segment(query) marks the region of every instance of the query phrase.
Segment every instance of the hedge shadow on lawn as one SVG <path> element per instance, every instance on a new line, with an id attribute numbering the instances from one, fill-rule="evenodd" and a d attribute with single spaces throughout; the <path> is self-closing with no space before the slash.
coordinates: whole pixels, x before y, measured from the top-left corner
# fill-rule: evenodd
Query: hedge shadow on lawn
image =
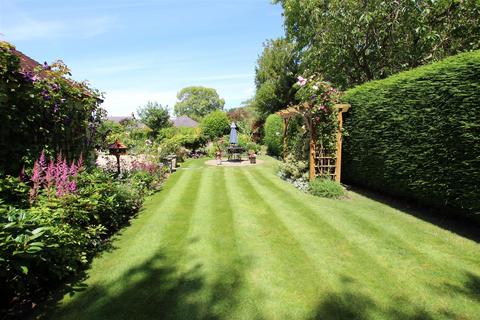
<path id="1" fill-rule="evenodd" d="M 207 285 L 202 274 L 202 264 L 197 264 L 185 272 L 180 271 L 165 255 L 160 252 L 143 263 L 130 269 L 115 282 L 106 286 L 93 285 L 88 287 L 84 286 L 79 290 L 70 290 L 71 295 L 80 295 L 61 307 L 53 305 L 36 319 L 65 319 L 75 315 L 85 319 L 223 319 L 222 313 L 232 309 L 236 304 L 236 292 L 243 281 L 241 275 L 234 271 L 222 272 L 222 277 L 216 279 L 215 283 L 208 285 L 208 296 L 203 291 Z M 121 285 L 120 289 L 112 288 Z M 64 291 L 67 295 L 69 291 Z"/>
<path id="2" fill-rule="evenodd" d="M 463 286 L 454 285 L 447 283 L 444 286 L 446 291 L 453 291 L 461 294 L 465 296 L 470 299 L 478 301 L 480 304 L 480 276 L 467 271 L 465 274 L 466 280 L 463 284 Z"/>
<path id="3" fill-rule="evenodd" d="M 422 220 L 454 233 L 460 236 L 471 240 L 480 243 L 480 225 L 476 221 L 470 220 L 462 216 L 458 216 L 452 215 L 444 210 L 440 209 L 429 208 L 414 201 L 409 199 L 389 195 L 380 192 L 358 186 L 354 186 L 348 185 L 348 189 L 365 197 L 375 201 L 379 202 Z"/>
<path id="4" fill-rule="evenodd" d="M 418 306 L 414 305 L 410 299 L 403 297 L 396 297 L 394 303 L 387 306 L 381 307 L 371 298 L 352 286 L 356 281 L 348 276 L 341 277 L 343 283 L 339 291 L 331 292 L 320 300 L 313 314 L 312 319 L 317 320 L 332 319 L 341 320 L 372 319 L 377 312 L 376 318 L 380 314 L 382 318 L 401 320 L 429 320 L 434 318 L 428 311 Z"/>

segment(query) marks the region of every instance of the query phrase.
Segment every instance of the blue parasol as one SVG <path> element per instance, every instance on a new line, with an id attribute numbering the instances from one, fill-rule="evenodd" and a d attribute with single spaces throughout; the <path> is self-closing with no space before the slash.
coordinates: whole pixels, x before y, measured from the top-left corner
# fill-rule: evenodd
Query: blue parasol
<path id="1" fill-rule="evenodd" d="M 236 126 L 234 122 L 232 122 L 231 127 L 230 136 L 229 141 L 230 145 L 236 145 L 238 144 L 238 140 Z"/>

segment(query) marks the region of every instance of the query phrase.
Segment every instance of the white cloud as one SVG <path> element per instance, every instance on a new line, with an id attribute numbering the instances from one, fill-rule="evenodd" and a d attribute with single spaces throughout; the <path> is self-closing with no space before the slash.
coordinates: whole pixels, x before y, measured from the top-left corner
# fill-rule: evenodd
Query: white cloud
<path id="1" fill-rule="evenodd" d="M 137 107 L 145 105 L 149 101 L 155 101 L 163 105 L 168 105 L 172 115 L 173 107 L 176 101 L 176 91 L 166 91 L 144 90 L 134 90 L 108 90 L 105 95 L 105 100 L 101 107 L 106 109 L 111 116 L 124 116 L 129 115 L 133 112 L 136 112 Z"/>
<path id="2" fill-rule="evenodd" d="M 242 73 L 240 74 L 227 74 L 223 75 L 207 76 L 198 78 L 193 80 L 194 81 L 211 81 L 228 80 L 247 79 L 251 78 L 253 77 L 252 73 Z"/>
<path id="3" fill-rule="evenodd" d="M 33 40 L 50 39 L 65 38 L 74 36 L 81 39 L 91 38 L 105 33 L 115 26 L 115 19 L 109 16 L 91 17 L 87 18 L 85 17 L 61 20 L 57 19 L 41 20 L 32 18 L 22 14 L 9 16 L 8 22 L 2 21 L 1 28 L 5 38 L 10 41 L 18 41 Z"/>

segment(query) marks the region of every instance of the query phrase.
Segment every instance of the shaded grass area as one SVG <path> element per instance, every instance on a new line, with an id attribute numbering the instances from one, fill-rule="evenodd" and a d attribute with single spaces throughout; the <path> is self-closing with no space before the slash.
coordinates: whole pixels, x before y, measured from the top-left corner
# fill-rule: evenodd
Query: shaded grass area
<path id="1" fill-rule="evenodd" d="M 80 289 L 69 293 L 41 318 L 56 319 L 372 319 L 475 319 L 480 313 L 480 249 L 479 244 L 406 214 L 400 210 L 350 191 L 349 200 L 328 200 L 303 194 L 274 175 L 275 160 L 267 159 L 265 166 L 234 168 L 205 167 L 202 160 L 191 161 L 168 180 L 163 191 L 149 199 L 143 212 L 115 242 L 115 249 L 96 259 Z"/>

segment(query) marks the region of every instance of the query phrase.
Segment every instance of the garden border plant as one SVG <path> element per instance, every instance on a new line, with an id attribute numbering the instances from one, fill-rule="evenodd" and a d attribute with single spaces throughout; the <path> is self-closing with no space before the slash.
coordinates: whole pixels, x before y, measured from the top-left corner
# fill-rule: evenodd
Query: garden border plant
<path id="1" fill-rule="evenodd" d="M 138 212 L 142 205 L 144 197 L 159 189 L 166 176 L 166 171 L 161 166 L 149 163 L 133 162 L 130 168 L 118 179 L 113 172 L 92 168 L 86 169 L 81 158 L 68 164 L 65 158 L 60 154 L 54 159 L 49 160 L 42 151 L 39 159 L 35 161 L 34 168 L 18 178 L 9 176 L 0 178 L 0 193 L 2 197 L 0 205 L 0 284 L 2 288 L 0 296 L 0 313 L 18 316 L 31 310 L 33 302 L 41 302 L 54 289 L 71 277 L 77 275 L 86 268 L 94 255 L 108 246 L 111 235 L 128 224 L 130 218 Z"/>

